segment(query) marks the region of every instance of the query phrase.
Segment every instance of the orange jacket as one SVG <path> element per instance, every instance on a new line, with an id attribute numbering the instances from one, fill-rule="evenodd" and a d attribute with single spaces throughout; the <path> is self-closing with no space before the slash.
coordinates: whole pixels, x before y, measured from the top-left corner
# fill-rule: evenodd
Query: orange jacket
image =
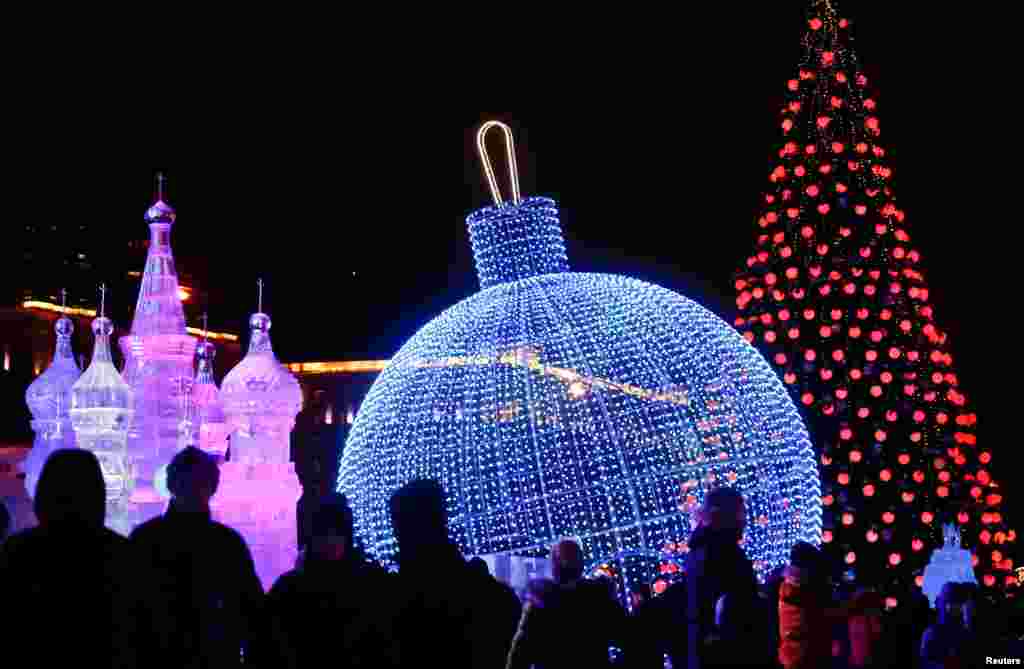
<path id="1" fill-rule="evenodd" d="M 790 566 L 786 571 L 786 578 L 780 589 L 779 604 L 779 621 L 780 639 L 778 660 L 787 669 L 817 668 L 831 661 L 832 649 L 831 639 L 832 623 L 836 617 L 846 617 L 845 609 L 837 609 L 829 607 L 830 602 L 821 594 L 821 588 L 806 582 L 807 574 Z"/>

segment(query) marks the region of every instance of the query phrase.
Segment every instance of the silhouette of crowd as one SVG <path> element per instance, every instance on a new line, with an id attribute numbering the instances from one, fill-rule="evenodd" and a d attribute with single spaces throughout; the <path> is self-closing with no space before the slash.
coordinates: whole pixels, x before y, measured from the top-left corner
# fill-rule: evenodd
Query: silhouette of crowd
<path id="1" fill-rule="evenodd" d="M 965 667 L 986 665 L 986 657 L 1020 657 L 1019 649 L 1005 638 L 1007 616 L 991 608 L 974 585 L 949 583 L 942 589 L 934 621 L 927 598 L 916 591 L 897 607 L 888 606 L 877 591 L 838 580 L 823 553 L 808 543 L 794 545 L 788 565 L 773 571 L 762 586 L 741 546 L 746 513 L 743 497 L 731 488 L 712 489 L 695 515 L 684 576 L 657 593 L 644 586 L 630 589 L 627 610 L 612 583 L 585 577 L 582 549 L 568 539 L 552 546 L 552 578 L 533 580 L 521 596 L 491 575 L 483 559 L 465 560 L 449 537 L 444 492 L 438 483 L 423 479 L 406 484 L 391 498 L 390 511 L 397 544 L 397 574 L 386 570 L 362 552 L 345 497 L 332 493 L 302 500 L 299 562 L 264 594 L 246 543 L 237 532 L 211 519 L 210 502 L 218 487 L 219 469 L 212 457 L 192 447 L 180 451 L 168 466 L 169 507 L 164 514 L 138 526 L 127 539 L 105 528 L 105 486 L 97 458 L 86 450 L 62 450 L 51 454 L 39 478 L 34 503 L 38 526 L 7 536 L 11 517 L 0 504 L 0 628 L 10 645 L 31 652 L 30 666 L 139 667 L 411 667 L 543 669 L 611 667 L 697 669 L 722 666 L 805 668 L 842 667 Z"/>

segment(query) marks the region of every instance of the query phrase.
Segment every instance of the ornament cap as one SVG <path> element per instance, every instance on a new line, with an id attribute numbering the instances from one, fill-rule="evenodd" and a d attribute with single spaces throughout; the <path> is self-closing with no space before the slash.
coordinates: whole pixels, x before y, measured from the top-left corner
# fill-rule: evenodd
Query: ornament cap
<path id="1" fill-rule="evenodd" d="M 466 218 L 479 279 L 482 289 L 531 277 L 569 271 L 568 262 L 556 203 L 551 199 L 539 197 L 521 199 L 512 130 L 509 126 L 498 121 L 489 121 L 481 126 L 477 134 L 477 146 L 484 170 L 495 204 L 472 213 Z M 506 202 L 502 198 L 485 144 L 487 132 L 496 127 L 501 129 L 504 135 L 510 176 L 512 196 L 511 202 Z"/>

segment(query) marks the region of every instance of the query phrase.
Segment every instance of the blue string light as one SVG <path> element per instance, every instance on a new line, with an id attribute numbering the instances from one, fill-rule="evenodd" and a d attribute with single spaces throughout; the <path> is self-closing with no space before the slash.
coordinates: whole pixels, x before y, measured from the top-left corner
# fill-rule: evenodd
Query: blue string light
<path id="1" fill-rule="evenodd" d="M 337 488 L 351 499 L 357 530 L 377 558 L 390 562 L 396 554 L 387 500 L 404 482 L 423 477 L 438 480 L 447 492 L 451 536 L 467 556 L 505 553 L 541 555 L 564 536 L 579 540 L 591 568 L 606 563 L 650 583 L 659 560 L 685 553 L 690 529 L 688 513 L 711 486 L 728 485 L 743 490 L 749 506 L 745 548 L 761 574 L 785 561 L 795 540 L 820 541 L 821 526 L 820 485 L 810 439 L 794 404 L 763 357 L 726 323 L 696 303 L 660 287 L 616 275 L 569 273 L 555 202 L 533 197 L 517 205 L 507 204 L 476 211 L 467 219 L 482 291 L 445 311 L 406 342 L 375 382 L 357 416 L 342 457 Z M 637 567 L 636 554 L 650 555 L 648 567 Z"/>

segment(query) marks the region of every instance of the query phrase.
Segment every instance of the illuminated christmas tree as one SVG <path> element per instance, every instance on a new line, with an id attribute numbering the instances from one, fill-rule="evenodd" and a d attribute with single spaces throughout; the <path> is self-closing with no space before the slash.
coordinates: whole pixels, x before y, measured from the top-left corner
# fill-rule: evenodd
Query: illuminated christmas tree
<path id="1" fill-rule="evenodd" d="M 771 359 L 807 415 L 821 463 L 826 548 L 864 581 L 875 581 L 893 596 L 917 582 L 933 548 L 943 546 L 942 522 L 955 522 L 961 528 L 964 546 L 973 552 L 979 582 L 994 589 L 1014 581 L 1009 553 L 1016 538 L 1001 511 L 1002 491 L 991 473 L 993 455 L 975 440 L 975 416 L 959 386 L 946 335 L 935 321 L 919 253 L 912 244 L 912 223 L 897 204 L 892 185 L 893 175 L 880 140 L 879 103 L 851 48 L 850 23 L 836 14 L 834 1 L 819 0 L 812 5 L 805 37 L 805 56 L 796 76 L 788 81 L 779 123 L 782 131 L 758 221 L 757 249 L 736 279 L 740 315 L 735 325 Z"/>

